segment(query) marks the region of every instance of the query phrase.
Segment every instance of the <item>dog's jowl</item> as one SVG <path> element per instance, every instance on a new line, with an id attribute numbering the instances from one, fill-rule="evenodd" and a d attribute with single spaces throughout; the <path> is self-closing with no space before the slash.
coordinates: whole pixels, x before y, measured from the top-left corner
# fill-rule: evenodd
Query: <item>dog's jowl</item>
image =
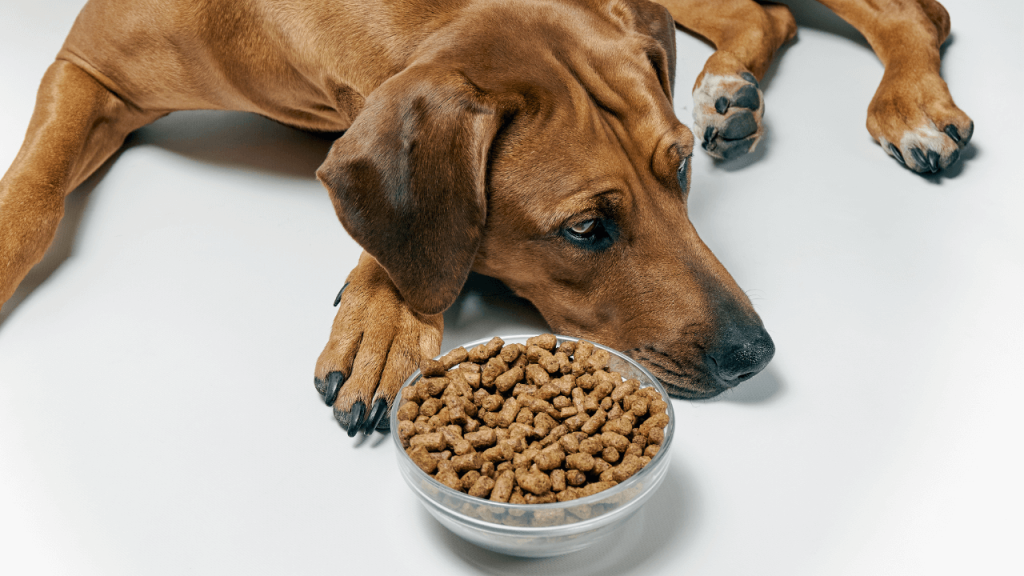
<path id="1" fill-rule="evenodd" d="M 673 112 L 676 24 L 707 38 L 718 48 L 694 83 L 694 130 L 707 154 L 728 160 L 754 150 L 762 138 L 765 97 L 760 82 L 777 49 L 797 32 L 788 8 L 745 0 L 477 0 L 382 2 L 371 0 L 92 0 L 84 7 L 56 60 L 44 74 L 24 145 L 0 184 L 0 302 L 6 301 L 48 248 L 64 211 L 64 197 L 112 155 L 130 132 L 176 109 L 248 110 L 300 129 L 343 132 L 318 171 L 344 229 L 365 249 L 339 297 L 337 318 L 313 372 L 317 388 L 350 434 L 388 427 L 386 415 L 400 385 L 423 359 L 439 354 L 444 311 L 455 299 L 471 270 L 499 279 L 536 306 L 555 331 L 623 349 L 657 375 L 676 397 L 711 397 L 757 374 L 774 355 L 774 345 L 750 302 L 700 238 L 686 215 L 694 134 Z M 823 2 L 864 33 L 887 70 L 867 113 L 867 128 L 884 152 L 916 172 L 936 172 L 954 163 L 973 135 L 973 123 L 953 102 L 939 74 L 939 48 L 951 29 L 947 12 L 933 0 L 828 0 Z"/>

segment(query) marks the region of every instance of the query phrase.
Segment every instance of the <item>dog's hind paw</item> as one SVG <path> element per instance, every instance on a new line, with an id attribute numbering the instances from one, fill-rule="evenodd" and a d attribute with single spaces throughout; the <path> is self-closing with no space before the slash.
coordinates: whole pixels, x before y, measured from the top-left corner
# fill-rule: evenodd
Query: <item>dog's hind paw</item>
<path id="1" fill-rule="evenodd" d="M 956 163 L 973 136 L 975 123 L 954 104 L 944 81 L 936 75 L 919 78 L 909 82 L 905 77 L 885 75 L 869 107 L 867 123 L 868 130 L 885 152 L 907 168 L 919 173 L 936 173 Z"/>
<path id="2" fill-rule="evenodd" d="M 407 377 L 415 371 L 423 358 L 430 358 L 439 354 L 443 327 L 442 314 L 427 316 L 414 311 L 404 302 L 385 271 L 371 257 L 364 256 L 349 278 L 349 282 L 339 295 L 339 309 L 333 325 L 329 341 L 318 359 L 315 371 L 314 384 L 326 404 L 333 407 L 335 418 L 351 437 L 359 433 L 372 434 L 374 430 L 389 431 L 389 413 L 398 391 Z"/>
<path id="3" fill-rule="evenodd" d="M 744 71 L 734 75 L 721 75 L 705 72 L 693 93 L 694 111 L 694 131 L 702 140 L 702 147 L 712 156 L 718 159 L 732 159 L 753 151 L 757 145 L 763 133 L 762 118 L 764 111 L 764 99 L 756 78 L 749 72 Z"/>

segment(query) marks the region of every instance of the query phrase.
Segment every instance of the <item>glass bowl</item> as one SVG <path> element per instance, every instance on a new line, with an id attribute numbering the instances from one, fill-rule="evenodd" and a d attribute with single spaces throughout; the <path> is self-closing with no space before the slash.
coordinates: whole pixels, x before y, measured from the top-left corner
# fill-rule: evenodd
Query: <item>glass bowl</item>
<path id="1" fill-rule="evenodd" d="M 675 420 L 672 404 L 666 391 L 652 374 L 629 357 L 613 349 L 594 343 L 595 347 L 608 351 L 612 357 L 607 370 L 617 372 L 627 379 L 634 378 L 644 387 L 654 386 L 668 404 L 669 421 L 660 450 L 647 465 L 628 479 L 611 488 L 588 497 L 569 501 L 545 504 L 513 504 L 493 502 L 451 489 L 426 474 L 407 455 L 398 436 L 397 408 L 401 405 L 401 390 L 390 415 L 391 435 L 395 444 L 399 468 L 406 482 L 433 517 L 452 532 L 470 542 L 484 548 L 509 555 L 527 557 L 550 557 L 577 551 L 600 541 L 636 513 L 663 481 L 669 465 Z M 500 336 L 505 343 L 525 343 L 530 336 Z M 417 370 L 404 384 L 402 390 L 417 382 L 421 375 Z M 486 338 L 463 345 L 468 350 L 491 339 Z M 556 336 L 559 344 L 576 338 Z"/>

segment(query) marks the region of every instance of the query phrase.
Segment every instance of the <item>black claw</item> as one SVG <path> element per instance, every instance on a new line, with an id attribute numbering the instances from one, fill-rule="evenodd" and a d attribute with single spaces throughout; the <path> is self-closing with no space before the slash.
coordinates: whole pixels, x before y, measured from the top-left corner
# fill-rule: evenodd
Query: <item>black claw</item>
<path id="1" fill-rule="evenodd" d="M 959 144 L 961 140 L 958 129 L 954 125 L 950 124 L 945 127 L 944 131 L 955 143 Z"/>
<path id="2" fill-rule="evenodd" d="M 890 143 L 888 146 L 890 151 L 897 161 L 902 165 L 906 165 L 905 161 L 901 153 L 898 148 L 896 148 L 894 144 Z"/>
<path id="3" fill-rule="evenodd" d="M 350 283 L 346 282 L 341 289 L 338 294 L 334 302 L 334 307 L 337 307 L 340 303 L 344 290 L 346 289 L 349 284 Z"/>
<path id="4" fill-rule="evenodd" d="M 754 85 L 755 89 L 759 87 L 759 83 L 758 82 L 752 73 L 748 72 L 742 72 L 740 75 L 741 78 Z"/>
<path id="5" fill-rule="evenodd" d="M 757 130 L 757 123 L 752 112 L 745 109 L 734 114 L 728 119 L 724 128 L 721 132 L 721 136 L 727 140 L 738 140 L 754 134 Z"/>
<path id="6" fill-rule="evenodd" d="M 754 86 L 749 85 L 745 85 L 738 90 L 734 96 L 733 101 L 733 106 L 741 108 L 746 108 L 752 110 L 758 110 L 761 104 L 761 100 L 757 90 Z"/>
<path id="7" fill-rule="evenodd" d="M 371 435 L 377 427 L 381 419 L 387 416 L 387 401 L 383 398 L 379 398 L 374 404 L 367 418 L 363 428 L 364 434 Z"/>
<path id="8" fill-rule="evenodd" d="M 339 371 L 333 371 L 328 374 L 326 381 L 326 386 L 324 392 L 324 400 L 326 405 L 331 406 L 334 404 L 341 386 L 345 380 L 345 375 Z"/>
<path id="9" fill-rule="evenodd" d="M 933 150 L 929 150 L 927 156 L 928 165 L 931 172 L 935 173 L 939 171 L 939 154 Z"/>
<path id="10" fill-rule="evenodd" d="M 707 150 L 711 151 L 715 149 L 716 145 L 713 141 L 715 137 L 716 133 L 716 129 L 712 126 L 707 126 L 704 132 L 702 147 Z"/>
<path id="11" fill-rule="evenodd" d="M 911 148 L 910 153 L 914 160 L 917 165 L 917 170 L 922 171 L 926 170 L 928 167 L 928 163 L 925 155 L 920 149 L 916 148 Z"/>
<path id="12" fill-rule="evenodd" d="M 356 401 L 351 410 L 348 421 L 347 432 L 349 437 L 354 437 L 362 427 L 362 420 L 365 410 L 365 402 L 361 401 Z"/>
<path id="13" fill-rule="evenodd" d="M 720 114 L 725 114 L 730 106 L 729 100 L 724 96 L 717 98 L 715 103 L 715 107 L 716 111 Z"/>

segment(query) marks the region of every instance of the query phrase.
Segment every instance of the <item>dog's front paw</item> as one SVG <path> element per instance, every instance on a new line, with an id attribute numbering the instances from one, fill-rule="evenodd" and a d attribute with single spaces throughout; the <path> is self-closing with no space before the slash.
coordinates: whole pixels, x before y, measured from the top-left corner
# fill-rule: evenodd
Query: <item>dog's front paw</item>
<path id="1" fill-rule="evenodd" d="M 422 358 L 431 358 L 439 354 L 443 328 L 442 314 L 427 316 L 412 310 L 404 301 L 386 273 L 374 259 L 364 253 L 338 298 L 339 309 L 332 328 L 330 339 L 317 362 L 314 381 L 317 390 L 334 410 L 337 421 L 353 437 L 360 431 L 371 435 L 374 429 L 385 431 L 389 429 L 388 415 L 398 391 L 405 380 L 419 365 Z"/>
<path id="2" fill-rule="evenodd" d="M 944 81 L 936 74 L 909 80 L 905 75 L 887 72 L 882 81 L 869 107 L 867 123 L 868 130 L 885 152 L 910 169 L 920 173 L 936 173 L 954 164 L 973 136 L 974 122 L 954 104 Z"/>
<path id="3" fill-rule="evenodd" d="M 753 151 L 757 145 L 763 133 L 762 118 L 764 111 L 764 99 L 756 79 L 750 72 L 741 70 L 735 74 L 722 75 L 705 72 L 693 92 L 695 133 L 702 139 L 702 147 L 712 156 L 718 159 L 732 159 Z"/>

